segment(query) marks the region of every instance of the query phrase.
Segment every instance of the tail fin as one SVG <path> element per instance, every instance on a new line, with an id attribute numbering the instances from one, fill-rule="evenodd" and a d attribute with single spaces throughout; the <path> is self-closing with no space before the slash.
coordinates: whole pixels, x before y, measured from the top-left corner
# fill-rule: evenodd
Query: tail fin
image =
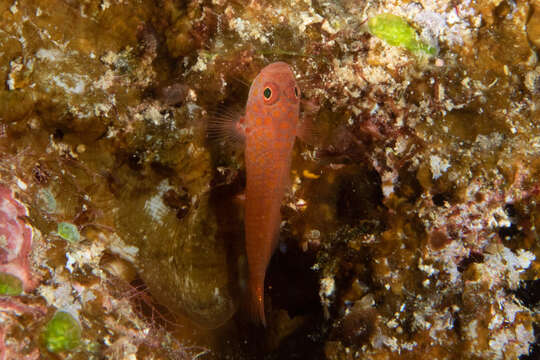
<path id="1" fill-rule="evenodd" d="M 266 323 L 264 307 L 264 288 L 261 286 L 252 286 L 249 291 L 250 295 L 249 304 L 249 314 L 253 322 L 257 324 L 261 324 L 266 328 Z"/>

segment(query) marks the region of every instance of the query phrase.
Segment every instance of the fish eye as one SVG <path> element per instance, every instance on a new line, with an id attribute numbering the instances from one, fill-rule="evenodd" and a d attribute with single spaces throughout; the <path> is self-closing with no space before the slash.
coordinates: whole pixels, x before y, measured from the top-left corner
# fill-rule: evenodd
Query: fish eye
<path id="1" fill-rule="evenodd" d="M 262 88 L 262 99 L 265 105 L 271 105 L 275 103 L 279 100 L 280 96 L 280 93 L 279 88 L 276 83 L 270 82 L 266 82 Z"/>
<path id="2" fill-rule="evenodd" d="M 289 103 L 294 104 L 298 104 L 300 97 L 301 93 L 299 88 L 294 80 L 291 80 L 284 89 L 284 93 Z"/>

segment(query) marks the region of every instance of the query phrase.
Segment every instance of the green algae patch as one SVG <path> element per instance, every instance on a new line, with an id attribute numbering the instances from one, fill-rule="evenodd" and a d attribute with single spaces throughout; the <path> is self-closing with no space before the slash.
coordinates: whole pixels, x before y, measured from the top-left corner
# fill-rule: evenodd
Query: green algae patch
<path id="1" fill-rule="evenodd" d="M 60 311 L 56 313 L 52 319 L 48 322 L 42 335 L 44 344 L 48 351 L 56 353 L 73 349 L 79 345 L 81 336 L 81 327 L 75 318 L 67 312 Z"/>
<path id="2" fill-rule="evenodd" d="M 377 37 L 385 41 L 392 46 L 401 46 L 414 53 L 423 53 L 431 55 L 435 55 L 437 50 L 433 47 L 428 45 L 419 40 L 418 36 L 414 28 L 408 24 L 406 20 L 396 15 L 385 13 L 370 18 L 368 22 L 368 26 L 371 33 Z"/>
<path id="3" fill-rule="evenodd" d="M 58 226 L 57 232 L 60 237 L 68 241 L 68 242 L 75 243 L 80 241 L 80 234 L 76 226 L 73 224 L 65 222 L 60 222 Z"/>
<path id="4" fill-rule="evenodd" d="M 0 295 L 6 295 L 13 296 L 18 295 L 22 293 L 22 282 L 20 279 L 13 275 L 5 273 L 0 273 Z"/>

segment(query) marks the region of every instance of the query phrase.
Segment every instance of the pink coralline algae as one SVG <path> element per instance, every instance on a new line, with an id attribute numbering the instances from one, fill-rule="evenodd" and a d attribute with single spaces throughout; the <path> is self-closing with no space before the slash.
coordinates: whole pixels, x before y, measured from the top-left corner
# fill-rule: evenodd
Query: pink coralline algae
<path id="1" fill-rule="evenodd" d="M 32 228 L 26 224 L 24 219 L 28 214 L 27 209 L 13 197 L 13 192 L 7 187 L 0 185 L 0 273 L 5 273 L 15 276 L 21 280 L 24 291 L 32 291 L 38 283 L 32 275 L 30 268 L 29 255 L 32 243 Z"/>

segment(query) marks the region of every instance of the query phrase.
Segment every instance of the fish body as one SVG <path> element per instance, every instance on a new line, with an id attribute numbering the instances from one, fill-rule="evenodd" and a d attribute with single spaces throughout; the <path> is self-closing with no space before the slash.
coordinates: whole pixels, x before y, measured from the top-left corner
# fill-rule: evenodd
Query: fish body
<path id="1" fill-rule="evenodd" d="M 243 123 L 245 136 L 246 189 L 245 202 L 245 234 L 249 271 L 250 311 L 254 320 L 265 325 L 264 300 L 264 280 L 267 267 L 278 241 L 281 220 L 280 206 L 289 184 L 292 151 L 298 127 L 300 96 L 300 92 L 293 73 L 289 65 L 283 62 L 276 62 L 263 68 L 251 85 Z"/>

